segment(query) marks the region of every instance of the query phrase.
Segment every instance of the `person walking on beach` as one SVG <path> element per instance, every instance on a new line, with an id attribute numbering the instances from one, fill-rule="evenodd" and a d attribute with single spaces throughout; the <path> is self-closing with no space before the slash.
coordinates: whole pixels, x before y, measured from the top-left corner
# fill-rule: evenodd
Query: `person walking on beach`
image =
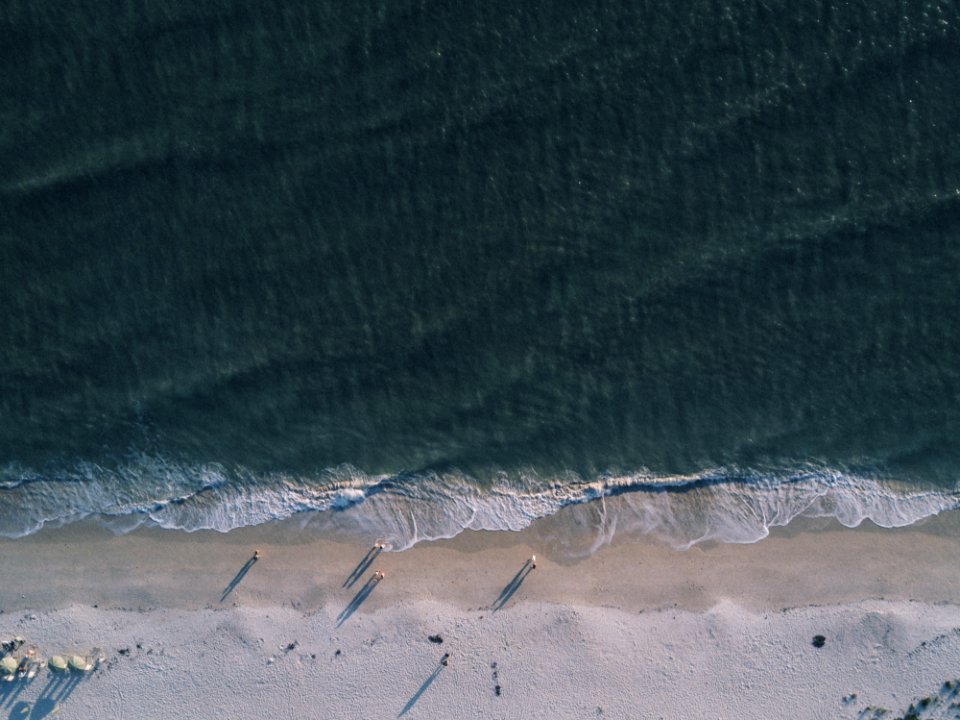
<path id="1" fill-rule="evenodd" d="M 383 571 L 379 570 L 374 573 L 373 580 L 378 583 L 380 581 L 385 577 L 385 573 Z"/>
<path id="2" fill-rule="evenodd" d="M 445 667 L 448 666 L 448 662 L 450 655 L 450 653 L 445 653 L 442 657 L 440 661 L 441 665 Z"/>
<path id="3" fill-rule="evenodd" d="M 260 557 L 260 552 L 257 548 L 256 550 L 255 548 L 252 559 L 253 561 L 257 561 Z"/>
<path id="4" fill-rule="evenodd" d="M 536 556 L 532 555 L 529 560 L 529 565 L 531 570 L 536 568 Z"/>

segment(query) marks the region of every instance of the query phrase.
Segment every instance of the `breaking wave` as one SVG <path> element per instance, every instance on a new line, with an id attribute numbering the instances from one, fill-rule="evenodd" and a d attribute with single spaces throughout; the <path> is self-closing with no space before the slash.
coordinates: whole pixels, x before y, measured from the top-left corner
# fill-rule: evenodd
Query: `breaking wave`
<path id="1" fill-rule="evenodd" d="M 900 527 L 960 506 L 960 494 L 956 490 L 928 489 L 822 467 L 808 466 L 786 471 L 763 472 L 734 468 L 712 469 L 689 475 L 668 475 L 645 472 L 584 478 L 574 474 L 547 478 L 533 471 L 497 474 L 484 482 L 463 474 L 427 472 L 372 476 L 345 465 L 308 477 L 279 474 L 261 475 L 217 465 L 185 467 L 153 457 L 141 457 L 115 470 L 87 464 L 54 478 L 9 466 L 0 475 L 0 535 L 21 537 L 49 527 L 93 517 L 120 534 L 145 524 L 186 531 L 211 530 L 220 532 L 287 519 L 299 520 L 299 529 L 331 533 L 346 539 L 378 537 L 400 551 L 419 542 L 453 537 L 465 530 L 518 531 L 569 506 L 583 506 L 570 521 L 567 536 L 553 539 L 573 554 L 589 553 L 618 536 L 649 535 L 679 549 L 704 541 L 753 543 L 797 517 L 829 517 L 851 528 L 866 520 L 885 527 Z"/>

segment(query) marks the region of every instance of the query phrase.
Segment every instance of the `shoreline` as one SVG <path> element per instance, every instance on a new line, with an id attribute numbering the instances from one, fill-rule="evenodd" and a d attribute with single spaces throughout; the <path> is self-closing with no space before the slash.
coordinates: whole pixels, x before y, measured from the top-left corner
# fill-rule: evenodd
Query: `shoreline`
<path id="1" fill-rule="evenodd" d="M 960 512 L 905 528 L 879 528 L 867 523 L 853 529 L 825 520 L 798 520 L 753 544 L 705 543 L 680 552 L 649 538 L 616 541 L 579 560 L 555 551 L 550 544 L 558 526 L 570 519 L 559 513 L 518 532 L 466 531 L 452 539 L 422 542 L 407 550 L 383 553 L 368 570 L 384 569 L 397 599 L 432 599 L 462 608 L 480 607 L 491 602 L 527 556 L 538 554 L 537 584 L 529 590 L 529 599 L 622 607 L 633 611 L 670 605 L 700 611 L 725 598 L 757 610 L 818 604 L 836 604 L 870 598 L 945 603 L 959 601 Z M 135 607 L 195 609 L 218 606 L 221 593 L 257 548 L 263 555 L 231 595 L 229 602 L 264 607 L 293 603 L 312 610 L 340 600 L 342 584 L 371 546 L 299 533 L 291 521 L 238 529 L 227 533 L 140 528 L 120 536 L 88 520 L 13 540 L 0 539 L 0 609 L 10 612 L 59 608 L 72 603 L 116 608 Z"/>
<path id="2" fill-rule="evenodd" d="M 106 662 L 60 697 L 45 671 L 30 685 L 0 683 L 0 713 L 102 719 L 149 716 L 258 718 L 271 714 L 298 717 L 367 718 L 425 717 L 628 718 L 774 717 L 874 719 L 877 707 L 903 714 L 910 703 L 929 696 L 931 711 L 918 717 L 939 719 L 957 697 L 942 686 L 960 667 L 960 620 L 957 516 L 905 529 L 848 528 L 815 519 L 776 530 L 766 539 L 750 545 L 704 545 L 680 552 L 653 541 L 615 542 L 576 562 L 548 545 L 559 517 L 516 533 L 471 532 L 377 557 L 350 588 L 343 585 L 370 547 L 296 535 L 291 525 L 247 528 L 224 534 L 142 529 L 118 536 L 89 522 L 44 531 L 26 538 L 0 541 L 0 633 L 22 635 L 44 655 L 104 648 Z M 533 552 L 538 564 L 497 612 L 490 609 Z M 262 553 L 221 603 L 223 593 L 256 549 Z M 363 596 L 364 582 L 381 567 L 387 576 Z M 449 667 L 438 664 L 444 652 L 451 653 Z M 817 634 L 826 640 L 821 648 L 810 643 Z"/>

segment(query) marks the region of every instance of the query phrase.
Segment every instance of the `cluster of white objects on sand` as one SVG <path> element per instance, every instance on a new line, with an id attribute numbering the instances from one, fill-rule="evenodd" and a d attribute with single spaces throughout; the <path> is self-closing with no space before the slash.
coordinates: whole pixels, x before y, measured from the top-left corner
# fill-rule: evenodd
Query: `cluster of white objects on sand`
<path id="1" fill-rule="evenodd" d="M 0 644 L 0 681 L 11 682 L 24 679 L 29 680 L 33 679 L 45 663 L 50 672 L 61 674 L 72 673 L 81 675 L 96 669 L 101 662 L 105 659 L 100 649 L 96 648 L 88 655 L 71 654 L 66 656 L 54 655 L 45 661 L 38 654 L 37 647 L 31 647 L 21 653 L 21 649 L 25 643 L 24 638 L 17 636 Z"/>

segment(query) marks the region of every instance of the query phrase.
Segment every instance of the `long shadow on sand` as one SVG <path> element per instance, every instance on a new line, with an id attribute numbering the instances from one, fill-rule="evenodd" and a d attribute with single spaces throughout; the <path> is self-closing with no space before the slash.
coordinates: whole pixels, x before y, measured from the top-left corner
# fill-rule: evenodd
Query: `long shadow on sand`
<path id="1" fill-rule="evenodd" d="M 344 582 L 342 588 L 350 588 L 363 574 L 367 570 L 382 551 L 384 547 L 380 544 L 372 546 Z"/>
<path id="2" fill-rule="evenodd" d="M 28 720 L 39 720 L 46 717 L 55 711 L 60 703 L 64 702 L 80 683 L 85 675 L 77 673 L 51 675 L 48 680 L 47 685 L 41 690 L 40 695 L 34 704 Z M 25 717 L 21 715 L 21 720 Z"/>
<path id="3" fill-rule="evenodd" d="M 495 612 L 501 609 L 510 599 L 533 569 L 532 562 L 528 559 L 521 567 L 515 576 L 511 580 L 502 590 L 500 594 L 492 604 L 491 609 Z"/>
<path id="4" fill-rule="evenodd" d="M 226 587 L 223 592 L 220 601 L 222 603 L 241 581 L 257 561 L 257 557 L 254 556 L 248 559 L 242 567 Z"/>
<path id="5" fill-rule="evenodd" d="M 441 661 L 417 691 L 408 701 L 397 717 L 403 717 L 412 708 L 441 672 L 445 668 Z"/>
<path id="6" fill-rule="evenodd" d="M 22 688 L 18 687 L 21 684 L 17 682 L 0 682 L 0 706 L 1 706 L 11 703 L 22 690 Z"/>
<path id="7" fill-rule="evenodd" d="M 338 616 L 336 623 L 337 628 L 341 627 L 344 623 L 359 607 L 363 603 L 380 582 L 375 576 L 368 579 L 350 602 Z"/>
<path id="8" fill-rule="evenodd" d="M 7 720 L 22 720 L 27 717 L 30 709 L 30 704 L 25 701 L 20 701 L 13 706 Z"/>
<path id="9" fill-rule="evenodd" d="M 19 678 L 13 681 L 3 683 L 4 687 L 0 690 L 0 706 L 13 706 L 15 702 L 21 693 L 34 682 L 36 678 L 27 678 Z"/>

